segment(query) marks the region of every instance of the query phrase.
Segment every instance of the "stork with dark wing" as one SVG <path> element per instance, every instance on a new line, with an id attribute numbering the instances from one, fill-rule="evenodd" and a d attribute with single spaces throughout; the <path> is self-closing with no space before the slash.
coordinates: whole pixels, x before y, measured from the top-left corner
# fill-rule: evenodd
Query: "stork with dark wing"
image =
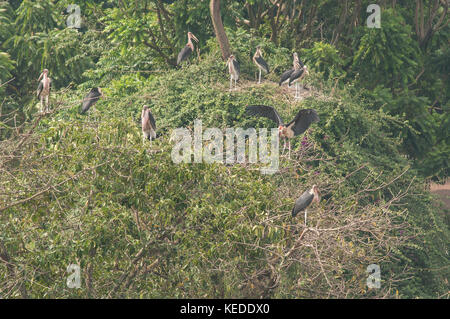
<path id="1" fill-rule="evenodd" d="M 177 65 L 179 66 L 183 61 L 187 60 L 194 50 L 194 46 L 192 40 L 196 41 L 198 44 L 198 39 L 191 33 L 193 32 L 188 32 L 188 41 L 184 48 L 179 52 L 177 59 Z"/>
<path id="2" fill-rule="evenodd" d="M 291 146 L 290 139 L 305 132 L 309 128 L 311 124 L 320 120 L 316 110 L 312 109 L 306 109 L 300 110 L 292 121 L 285 125 L 282 119 L 276 109 L 270 106 L 262 105 L 252 105 L 246 107 L 246 113 L 252 116 L 265 117 L 273 121 L 277 124 L 279 131 L 279 136 L 288 139 L 289 149 L 289 158 Z M 283 149 L 283 153 L 286 146 L 286 142 Z"/>
<path id="3" fill-rule="evenodd" d="M 152 140 L 156 138 L 156 122 L 151 112 L 151 111 L 147 105 L 144 105 L 142 110 L 141 117 L 141 121 L 143 137 L 143 141 L 144 143 L 147 138 L 151 143 Z"/>
<path id="4" fill-rule="evenodd" d="M 288 83 L 289 88 L 293 82 L 294 83 L 296 84 L 295 90 L 296 89 L 295 95 L 295 99 L 300 97 L 300 92 L 298 83 L 303 80 L 306 75 L 309 75 L 309 71 L 307 66 L 303 64 L 301 60 L 299 60 L 297 53 L 293 53 L 293 68 L 286 71 L 282 74 L 280 78 L 279 85 L 280 86 L 284 83 Z"/>
<path id="5" fill-rule="evenodd" d="M 80 113 L 83 114 L 87 112 L 100 98 L 101 97 L 103 97 L 103 93 L 99 87 L 95 87 L 90 90 L 90 91 L 84 98 L 81 106 L 81 110 Z"/>
<path id="6" fill-rule="evenodd" d="M 38 80 L 39 84 L 37 90 L 37 96 L 40 101 L 41 107 L 41 112 L 48 111 L 49 109 L 49 99 L 51 88 L 51 84 L 52 80 L 48 77 L 48 73 L 49 73 L 48 69 L 44 69 L 40 75 Z M 45 109 L 44 106 L 44 100 L 45 102 Z"/>
<path id="7" fill-rule="evenodd" d="M 315 202 L 318 203 L 320 202 L 320 198 L 318 189 L 316 185 L 313 185 L 311 189 L 304 192 L 296 201 L 294 206 L 292 210 L 292 217 L 294 217 L 300 212 L 304 210 L 304 216 L 305 220 L 304 221 L 306 227 L 307 214 L 307 210 L 310 205 Z"/>
<path id="8" fill-rule="evenodd" d="M 253 57 L 253 62 L 255 63 L 259 70 L 259 74 L 258 83 L 259 85 L 261 82 L 261 72 L 262 70 L 266 72 L 267 73 L 269 73 L 269 69 L 268 65 L 264 59 L 263 60 L 261 49 L 259 45 L 256 49 L 256 51 Z"/>
<path id="9" fill-rule="evenodd" d="M 240 65 L 239 63 L 234 56 L 235 55 L 230 55 L 227 61 L 227 65 L 229 73 L 230 73 L 230 90 L 232 90 L 232 83 L 234 79 L 235 87 L 235 89 L 237 85 L 236 83 L 239 78 L 240 74 Z"/>

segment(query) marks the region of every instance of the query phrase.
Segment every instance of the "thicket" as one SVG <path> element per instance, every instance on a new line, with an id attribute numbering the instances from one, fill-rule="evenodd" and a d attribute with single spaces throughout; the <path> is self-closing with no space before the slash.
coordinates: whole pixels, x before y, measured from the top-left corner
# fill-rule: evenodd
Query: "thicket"
<path id="1" fill-rule="evenodd" d="M 252 15 L 263 2 L 248 1 L 247 13 L 233 0 L 223 7 L 224 22 L 232 50 L 241 63 L 242 76 L 237 91 L 228 91 L 228 76 L 212 32 L 207 3 L 188 0 L 167 4 L 161 1 L 123 1 L 117 6 L 109 1 L 80 1 L 85 20 L 80 32 L 64 28 L 66 15 L 58 15 L 71 1 L 12 1 L 0 3 L 0 177 L 0 295 L 5 298 L 113 297 L 140 298 L 268 297 L 273 298 L 436 298 L 448 295 L 448 222 L 426 187 L 428 179 L 443 180 L 448 174 L 449 141 L 448 92 L 448 25 L 434 32 L 432 38 L 413 37 L 413 4 L 383 5 L 382 30 L 364 28 L 364 0 L 345 14 L 343 6 L 331 6 L 329 1 L 301 2 L 302 8 L 282 20 L 275 20 L 276 12 L 268 11 L 266 18 Z M 291 159 L 281 157 L 279 173 L 262 175 L 257 164 L 173 164 L 171 157 L 171 130 L 180 127 L 192 128 L 194 119 L 202 119 L 204 127 L 273 127 L 271 121 L 246 117 L 244 110 L 247 104 L 267 104 L 276 107 L 287 121 L 301 108 L 316 108 L 321 119 L 304 136 L 294 139 Z M 292 65 L 291 56 L 295 50 L 312 71 L 301 101 L 295 101 L 287 88 L 277 86 L 279 74 Z M 41 68 L 47 67 L 54 82 L 51 114 L 39 114 L 37 101 L 32 94 Z M 321 188 L 322 202 L 309 211 L 307 228 L 300 217 L 289 217 L 295 198 L 315 183 Z M 159 138 L 151 145 L 141 143 L 140 114 L 143 103 L 149 105 L 157 121 Z M 200 40 L 200 49 L 180 71 L 171 65 L 173 58 L 186 41 L 186 30 L 192 31 Z M 256 85 L 251 55 L 258 44 L 272 69 L 262 85 Z M 81 99 L 93 85 L 102 87 L 105 95 L 85 117 L 79 114 Z M 68 264 L 81 265 L 82 289 L 69 289 L 66 284 Z M 369 264 L 381 265 L 381 288 L 368 290 L 366 269 Z M 355 23 L 341 24 L 340 16 Z M 164 41 L 162 27 L 170 41 Z"/>

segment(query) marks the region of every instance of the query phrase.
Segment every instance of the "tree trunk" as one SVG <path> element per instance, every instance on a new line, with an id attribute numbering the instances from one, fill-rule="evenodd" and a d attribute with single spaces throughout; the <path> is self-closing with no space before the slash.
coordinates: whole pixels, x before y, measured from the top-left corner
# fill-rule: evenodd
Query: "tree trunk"
<path id="1" fill-rule="evenodd" d="M 217 40 L 219 44 L 222 54 L 223 59 L 226 61 L 231 54 L 230 45 L 226 34 L 223 25 L 220 13 L 220 0 L 211 0 L 210 5 L 210 11 L 213 24 Z"/>
<path id="2" fill-rule="evenodd" d="M 450 21 L 445 19 L 447 14 L 449 5 L 448 1 L 440 0 L 435 0 L 432 6 L 430 2 L 429 13 L 429 18 L 427 22 L 425 22 L 425 15 L 424 4 L 422 0 L 416 0 L 415 17 L 414 22 L 415 24 L 416 34 L 421 48 L 426 49 L 427 45 L 429 41 L 435 33 L 446 26 Z M 433 22 L 438 15 L 439 19 L 433 25 Z M 442 5 L 443 9 L 439 16 L 439 10 Z"/>

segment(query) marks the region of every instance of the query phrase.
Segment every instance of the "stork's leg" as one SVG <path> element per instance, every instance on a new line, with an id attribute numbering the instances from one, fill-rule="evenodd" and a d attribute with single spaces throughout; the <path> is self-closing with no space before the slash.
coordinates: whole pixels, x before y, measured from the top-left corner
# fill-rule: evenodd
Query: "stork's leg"
<path id="1" fill-rule="evenodd" d="M 258 84 L 262 83 L 261 82 L 261 69 L 259 69 L 259 77 Z"/>
<path id="2" fill-rule="evenodd" d="M 237 89 L 237 79 L 235 77 L 235 89 Z"/>
<path id="3" fill-rule="evenodd" d="M 304 223 L 306 227 L 307 219 L 307 209 L 305 209 L 305 211 L 304 216 L 305 214 Z"/>
<path id="4" fill-rule="evenodd" d="M 49 95 L 48 95 L 45 97 L 46 101 L 46 112 L 50 111 L 49 110 Z"/>
<path id="5" fill-rule="evenodd" d="M 232 77 L 230 74 L 230 92 L 232 89 Z"/>
<path id="6" fill-rule="evenodd" d="M 282 152 L 281 156 L 282 155 L 283 155 L 285 151 L 286 147 L 286 139 L 284 139 L 284 143 L 282 144 L 284 144 Z"/>

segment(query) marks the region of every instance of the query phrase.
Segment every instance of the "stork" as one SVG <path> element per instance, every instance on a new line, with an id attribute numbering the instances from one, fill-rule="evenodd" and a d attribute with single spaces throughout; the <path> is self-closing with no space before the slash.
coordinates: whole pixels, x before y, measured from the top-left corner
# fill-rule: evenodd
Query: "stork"
<path id="1" fill-rule="evenodd" d="M 298 54 L 295 52 L 293 54 L 293 67 L 282 74 L 280 78 L 279 85 L 280 86 L 285 83 L 289 82 L 289 80 L 292 74 L 295 70 L 295 67 L 296 63 L 299 64 Z M 290 88 L 290 85 L 289 86 Z"/>
<path id="2" fill-rule="evenodd" d="M 147 105 L 144 105 L 142 111 L 141 115 L 141 119 L 143 138 L 143 142 L 144 144 L 146 139 L 147 139 L 151 141 L 156 138 L 156 123 L 151 111 Z"/>
<path id="3" fill-rule="evenodd" d="M 290 86 L 294 81 L 296 85 L 296 89 L 295 98 L 299 98 L 299 88 L 298 83 L 306 76 L 304 75 L 309 75 L 309 72 L 307 66 L 302 63 L 298 58 L 296 60 L 294 57 L 294 71 L 290 74 L 288 85 Z"/>
<path id="4" fill-rule="evenodd" d="M 269 68 L 266 62 L 262 57 L 261 50 L 260 46 L 257 46 L 256 51 L 253 57 L 253 62 L 255 63 L 259 70 L 259 77 L 258 84 L 262 83 L 261 82 L 261 71 L 263 70 L 267 73 L 269 73 Z"/>
<path id="5" fill-rule="evenodd" d="M 84 98 L 82 104 L 80 113 L 83 114 L 87 112 L 90 108 L 92 106 L 102 97 L 104 96 L 102 91 L 99 87 L 95 87 L 90 90 L 90 91 Z"/>
<path id="6" fill-rule="evenodd" d="M 177 60 L 177 65 L 180 65 L 182 61 L 183 61 L 189 58 L 189 57 L 194 50 L 194 46 L 192 40 L 192 39 L 198 43 L 198 39 L 191 33 L 193 32 L 188 32 L 188 41 L 184 48 L 179 52 Z"/>
<path id="7" fill-rule="evenodd" d="M 240 65 L 239 63 L 234 56 L 235 55 L 230 55 L 227 61 L 227 65 L 230 75 L 230 92 L 232 89 L 232 83 L 234 78 L 235 87 L 236 89 L 236 83 L 239 78 L 240 72 Z"/>
<path id="8" fill-rule="evenodd" d="M 246 113 L 253 116 L 265 117 L 277 123 L 279 131 L 279 136 L 288 139 L 289 147 L 289 157 L 290 159 L 291 144 L 290 139 L 305 132 L 311 124 L 320 120 L 316 110 L 312 109 L 304 109 L 300 110 L 292 121 L 285 125 L 282 119 L 276 110 L 276 109 L 270 106 L 262 105 L 252 105 L 246 107 Z M 284 144 L 283 153 L 284 153 L 286 146 L 286 141 Z"/>
<path id="9" fill-rule="evenodd" d="M 293 209 L 292 210 L 292 217 L 294 217 L 300 212 L 304 209 L 304 221 L 306 227 L 307 215 L 307 210 L 310 205 L 315 202 L 318 203 L 320 202 L 320 198 L 318 189 L 316 185 L 313 185 L 311 189 L 304 192 L 296 201 Z"/>
<path id="10" fill-rule="evenodd" d="M 41 108 L 41 112 L 48 111 L 49 109 L 49 99 L 51 87 L 51 80 L 48 76 L 48 69 L 44 69 L 40 75 L 38 79 L 39 83 L 37 90 L 37 96 L 39 100 L 40 98 Z M 46 105 L 44 111 L 44 99 Z"/>

